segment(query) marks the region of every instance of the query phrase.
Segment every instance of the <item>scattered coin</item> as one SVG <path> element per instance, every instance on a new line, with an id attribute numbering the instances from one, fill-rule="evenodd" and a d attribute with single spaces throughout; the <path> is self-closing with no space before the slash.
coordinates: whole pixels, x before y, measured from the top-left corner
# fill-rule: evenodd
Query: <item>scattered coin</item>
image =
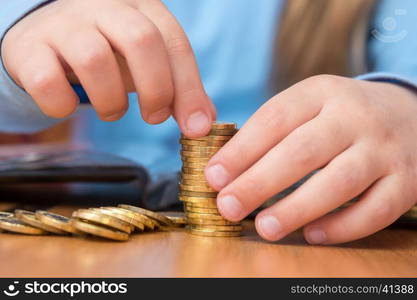
<path id="1" fill-rule="evenodd" d="M 9 232 L 25 234 L 32 235 L 40 235 L 47 234 L 47 232 L 41 229 L 28 225 L 20 220 L 13 217 L 8 217 L 4 218 L 0 218 L 0 227 L 1 229 Z"/>
<path id="2" fill-rule="evenodd" d="M 57 229 L 68 233 L 75 234 L 81 234 L 83 233 L 79 231 L 74 227 L 73 227 L 70 221 L 70 219 L 64 216 L 46 211 L 41 210 L 37 210 L 35 213 L 36 218 L 45 225 L 56 228 Z"/>
<path id="3" fill-rule="evenodd" d="M 162 224 L 166 226 L 172 226 L 172 221 L 166 217 L 162 215 L 152 211 L 138 207 L 129 205 L 121 204 L 119 207 L 134 211 L 140 213 L 153 219 L 156 220 Z"/>
<path id="4" fill-rule="evenodd" d="M 60 235 L 64 235 L 68 234 L 67 232 L 56 228 L 57 227 L 50 226 L 41 222 L 36 216 L 34 212 L 23 210 L 18 209 L 14 212 L 17 219 L 26 224 L 36 228 L 41 229 L 50 233 L 52 233 Z"/>
<path id="5" fill-rule="evenodd" d="M 110 228 L 130 234 L 132 230 L 132 228 L 130 224 L 126 222 L 112 216 L 100 213 L 96 211 L 85 209 L 79 209 L 72 214 L 72 217 L 75 218 L 87 221 L 94 224 L 104 226 Z"/>
<path id="6" fill-rule="evenodd" d="M 0 210 L 0 218 L 4 218 L 13 217 L 14 215 L 13 213 L 7 212 L 1 212 Z"/>
<path id="7" fill-rule="evenodd" d="M 182 212 L 162 212 L 164 213 L 160 213 L 169 219 L 171 220 L 175 227 L 182 227 L 186 225 L 187 223 L 187 221 L 184 213 Z"/>
<path id="8" fill-rule="evenodd" d="M 138 221 L 144 224 L 145 228 L 146 229 L 150 230 L 154 230 L 155 228 L 159 227 L 159 223 L 153 219 L 146 216 L 140 213 L 127 209 L 120 207 L 104 207 L 107 209 L 115 212 L 121 214 L 125 215 Z"/>
<path id="9" fill-rule="evenodd" d="M 71 223 L 76 229 L 86 233 L 108 239 L 119 241 L 126 241 L 130 238 L 128 233 L 109 228 L 110 227 L 104 227 L 99 225 L 93 224 L 87 221 L 85 221 L 78 219 L 71 219 Z"/>

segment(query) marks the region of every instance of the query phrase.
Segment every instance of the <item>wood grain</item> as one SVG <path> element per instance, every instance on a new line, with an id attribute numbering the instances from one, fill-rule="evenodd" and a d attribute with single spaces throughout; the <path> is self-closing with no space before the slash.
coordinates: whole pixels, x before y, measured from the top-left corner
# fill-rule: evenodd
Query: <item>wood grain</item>
<path id="1" fill-rule="evenodd" d="M 310 246 L 304 242 L 301 232 L 296 232 L 279 242 L 271 243 L 261 240 L 255 232 L 252 221 L 245 221 L 245 235 L 240 238 L 214 238 L 194 236 L 182 231 L 146 233 L 134 235 L 129 242 L 111 242 L 99 239 L 50 236 L 29 236 L 9 234 L 0 234 L 0 277 L 22 277 L 26 276 L 59 277 L 228 277 L 250 277 L 254 276 L 267 277 L 286 277 L 290 276 L 325 277 L 347 276 L 351 277 L 374 276 L 378 277 L 417 276 L 417 236 L 415 227 L 391 227 L 364 239 L 339 246 Z M 51 210 L 67 215 L 77 208 L 69 206 L 60 206 Z"/>

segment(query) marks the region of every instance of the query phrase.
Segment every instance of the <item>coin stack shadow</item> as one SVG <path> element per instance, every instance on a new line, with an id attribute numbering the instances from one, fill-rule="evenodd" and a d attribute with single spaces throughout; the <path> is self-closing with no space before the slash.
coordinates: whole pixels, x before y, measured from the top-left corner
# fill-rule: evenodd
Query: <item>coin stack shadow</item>
<path id="1" fill-rule="evenodd" d="M 233 137 L 237 130 L 235 123 L 213 123 L 212 127 L 208 135 L 200 138 L 189 138 L 182 136 L 180 140 L 181 146 L 181 156 L 182 164 L 181 177 L 179 185 L 179 200 L 183 202 L 185 215 L 187 220 L 187 228 L 191 234 L 206 236 L 229 237 L 240 236 L 242 232 L 242 226 L 240 222 L 231 222 L 223 218 L 219 212 L 216 203 L 217 191 L 211 188 L 205 178 L 204 170 L 208 162 L 213 155 Z"/>

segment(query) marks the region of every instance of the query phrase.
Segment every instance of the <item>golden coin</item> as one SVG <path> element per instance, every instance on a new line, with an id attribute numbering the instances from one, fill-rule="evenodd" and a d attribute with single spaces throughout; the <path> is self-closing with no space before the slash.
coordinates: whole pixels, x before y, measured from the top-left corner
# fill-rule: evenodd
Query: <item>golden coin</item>
<path id="1" fill-rule="evenodd" d="M 235 135 L 238 131 L 237 129 L 211 129 L 208 134 L 208 136 L 231 136 Z"/>
<path id="2" fill-rule="evenodd" d="M 32 212 L 24 210 L 17 209 L 16 211 L 15 209 L 15 214 L 16 218 L 26 224 L 43 230 L 52 233 L 60 235 L 64 235 L 68 234 L 68 233 L 64 231 L 48 225 L 43 223 L 39 220 L 37 218 L 34 212 Z"/>
<path id="3" fill-rule="evenodd" d="M 220 213 L 217 208 L 209 208 L 203 207 L 205 208 L 200 207 L 196 207 L 191 205 L 186 205 L 184 206 L 187 211 L 187 212 L 192 213 L 204 213 L 215 214 L 219 214 L 220 216 Z"/>
<path id="4" fill-rule="evenodd" d="M 175 224 L 173 225 L 179 226 L 183 226 L 187 224 L 186 218 L 185 217 L 173 216 L 168 216 L 168 218 Z"/>
<path id="5" fill-rule="evenodd" d="M 182 162 L 195 163 L 203 163 L 207 164 L 210 161 L 211 157 L 207 158 L 193 157 L 181 157 Z"/>
<path id="6" fill-rule="evenodd" d="M 208 146 L 204 146 L 186 145 L 182 145 L 182 148 L 180 149 L 187 151 L 193 151 L 197 152 L 202 151 L 211 151 L 215 152 L 221 149 L 223 147 L 217 146 L 218 147 Z"/>
<path id="7" fill-rule="evenodd" d="M 38 210 L 37 210 L 35 214 L 36 217 L 39 221 L 48 226 L 53 227 L 59 230 L 74 234 L 81 234 L 81 232 L 79 231 L 71 225 L 70 220 L 70 219 L 64 216 L 46 211 Z"/>
<path id="8" fill-rule="evenodd" d="M 132 229 L 131 225 L 128 223 L 112 216 L 96 212 L 96 211 L 84 209 L 79 209 L 72 214 L 72 218 L 77 218 L 82 220 L 86 220 L 92 223 L 111 228 L 130 234 Z"/>
<path id="9" fill-rule="evenodd" d="M 155 220 L 156 220 L 166 226 L 172 226 L 173 224 L 171 220 L 164 216 L 158 213 L 142 208 L 134 206 L 121 204 L 117 206 L 123 208 L 138 212 Z"/>
<path id="10" fill-rule="evenodd" d="M 192 219 L 200 219 L 217 220 L 225 220 L 224 217 L 219 214 L 200 213 L 198 213 L 186 212 L 186 217 Z"/>
<path id="11" fill-rule="evenodd" d="M 192 234 L 201 236 L 216 237 L 237 237 L 242 235 L 241 231 L 234 231 L 230 232 L 220 231 L 209 231 L 193 229 L 191 229 L 188 231 Z"/>
<path id="12" fill-rule="evenodd" d="M 237 125 L 236 123 L 228 122 L 217 122 L 213 123 L 211 128 L 214 129 L 230 129 L 228 130 L 236 129 Z"/>
<path id="13" fill-rule="evenodd" d="M 179 198 L 180 201 L 183 201 L 185 205 L 197 206 L 197 204 L 202 204 L 213 205 L 215 206 L 217 202 L 217 198 L 213 197 L 206 197 L 192 196 L 188 196 L 180 195 Z"/>
<path id="14" fill-rule="evenodd" d="M 162 226 L 158 228 L 160 229 L 158 230 L 167 232 L 178 231 L 184 231 L 185 229 L 185 225 L 176 225 L 172 226 Z"/>
<path id="15" fill-rule="evenodd" d="M 213 198 L 216 198 L 218 193 L 216 192 L 198 192 L 183 190 L 182 189 L 179 193 L 180 198 L 181 197 L 183 196 L 194 197 Z"/>
<path id="16" fill-rule="evenodd" d="M 206 174 L 203 172 L 205 171 L 204 169 L 190 168 L 186 167 L 182 167 L 181 171 L 183 172 L 181 173 L 187 174 L 202 175 Z"/>
<path id="17" fill-rule="evenodd" d="M 185 145 L 204 146 L 215 147 L 221 147 L 225 145 L 227 141 L 208 140 L 203 141 L 199 140 L 185 140 L 181 139 L 180 142 L 180 144 Z"/>
<path id="18" fill-rule="evenodd" d="M 13 217 L 14 215 L 13 213 L 7 212 L 1 212 L 0 210 L 0 218 L 6 218 Z"/>
<path id="19" fill-rule="evenodd" d="M 186 218 L 183 212 L 161 212 L 161 214 L 168 218 L 173 222 L 174 226 L 178 227 L 179 226 L 183 226 L 187 224 Z"/>
<path id="20" fill-rule="evenodd" d="M 3 217 L 5 218 L 0 218 L 0 229 L 10 232 L 17 233 L 33 235 L 38 235 L 47 234 L 47 232 L 41 229 L 33 227 L 13 217 Z"/>
<path id="21" fill-rule="evenodd" d="M 202 152 L 184 151 L 180 151 L 181 156 L 186 157 L 203 158 L 209 158 L 213 156 L 216 152 L 209 151 L 205 152 L 201 151 Z"/>
<path id="22" fill-rule="evenodd" d="M 181 140 L 185 140 L 200 141 L 228 141 L 233 137 L 231 136 L 220 136 L 210 135 L 197 138 L 191 138 L 193 139 L 188 138 L 183 135 L 181 136 Z"/>
<path id="23" fill-rule="evenodd" d="M 181 175 L 181 179 L 190 180 L 202 181 L 206 181 L 206 178 L 204 174 L 200 175 L 196 174 L 190 174 L 182 173 Z"/>
<path id="24" fill-rule="evenodd" d="M 211 198 L 212 197 L 202 197 L 184 196 L 179 196 L 179 200 L 184 202 L 188 204 L 188 203 L 191 204 L 196 207 L 202 207 L 198 205 L 207 205 L 207 207 L 217 207 L 216 202 L 217 201 L 215 197 Z"/>
<path id="25" fill-rule="evenodd" d="M 203 180 L 189 180 L 183 179 L 179 182 L 182 184 L 187 185 L 197 186 L 210 187 L 210 185 L 208 185 L 207 181 Z"/>
<path id="26" fill-rule="evenodd" d="M 146 228 L 152 230 L 156 229 L 155 228 L 155 227 L 159 227 L 159 223 L 153 219 L 150 218 L 140 213 L 134 211 L 119 207 L 104 207 L 107 209 L 126 216 L 133 219 L 137 220 L 139 222 L 143 223 Z"/>
<path id="27" fill-rule="evenodd" d="M 239 225 L 228 225 L 230 226 L 224 225 L 190 225 L 189 228 L 192 229 L 206 231 L 223 231 L 228 232 L 241 231 L 243 230 L 243 226 Z"/>
<path id="28" fill-rule="evenodd" d="M 94 224 L 78 219 L 71 219 L 71 224 L 77 229 L 83 232 L 88 233 L 92 235 L 101 237 L 113 240 L 122 241 L 126 241 L 129 239 L 129 235 L 125 232 L 120 231 L 112 229 L 108 227 L 104 227 Z"/>
<path id="29" fill-rule="evenodd" d="M 134 232 L 136 228 L 137 230 L 142 231 L 144 230 L 144 224 L 131 217 L 121 214 L 113 210 L 109 209 L 108 210 L 106 207 L 94 208 L 93 211 L 94 211 L 114 217 L 123 221 L 130 224 L 132 228 L 131 227 L 131 232 Z"/>
<path id="30" fill-rule="evenodd" d="M 188 203 L 192 204 L 192 208 L 199 208 L 216 209 L 217 211 L 217 206 L 215 201 L 214 203 L 199 201 L 201 202 L 192 202 L 181 200 L 179 200 L 185 203 L 183 204 L 188 204 Z"/>
<path id="31" fill-rule="evenodd" d="M 225 220 L 226 219 L 220 220 L 203 219 L 199 218 L 191 218 L 187 217 L 187 223 L 193 225 L 241 225 L 241 223 L 239 222 L 233 222 Z"/>
<path id="32" fill-rule="evenodd" d="M 205 192 L 216 192 L 216 190 L 215 190 L 209 186 L 197 186 L 181 184 L 180 182 L 179 187 L 182 191 Z"/>
<path id="33" fill-rule="evenodd" d="M 193 168 L 204 169 L 207 165 L 207 163 L 203 162 L 205 163 L 193 162 L 183 162 L 182 166 L 185 167 L 189 168 Z"/>

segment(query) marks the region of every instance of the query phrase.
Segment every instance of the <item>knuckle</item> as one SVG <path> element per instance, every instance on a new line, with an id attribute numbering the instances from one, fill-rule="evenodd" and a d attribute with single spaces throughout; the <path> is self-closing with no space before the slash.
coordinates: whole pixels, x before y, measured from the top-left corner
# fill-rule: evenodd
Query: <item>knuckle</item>
<path id="1" fill-rule="evenodd" d="M 168 89 L 165 88 L 161 89 L 153 89 L 153 90 L 146 93 L 147 102 L 153 104 L 151 105 L 157 108 L 161 108 L 165 107 L 172 102 L 174 96 L 173 94 L 173 90 L 168 88 Z"/>
<path id="2" fill-rule="evenodd" d="M 57 77 L 55 73 L 50 71 L 43 71 L 39 70 L 39 72 L 34 73 L 32 77 L 30 82 L 28 82 L 24 88 L 31 94 L 41 94 L 47 92 L 47 91 L 55 86 L 56 80 Z"/>
<path id="3" fill-rule="evenodd" d="M 361 177 L 361 172 L 358 168 L 352 167 L 354 168 L 349 168 L 345 169 L 345 168 L 336 171 L 335 174 L 332 174 L 332 181 L 336 183 L 335 185 L 336 193 L 342 195 L 351 194 L 351 191 L 355 191 L 359 189 L 360 184 L 362 176 Z"/>
<path id="4" fill-rule="evenodd" d="M 260 128 L 278 128 L 278 126 L 283 126 L 289 122 L 285 121 L 291 118 L 291 112 L 288 110 L 283 102 L 278 100 L 278 98 L 273 98 L 265 104 L 263 104 L 256 114 L 258 123 Z"/>
<path id="5" fill-rule="evenodd" d="M 168 39 L 167 42 L 166 41 L 168 53 L 176 55 L 191 55 L 192 53 L 191 47 L 187 39 L 182 37 L 175 37 Z"/>
<path id="6" fill-rule="evenodd" d="M 206 97 L 206 95 L 203 89 L 199 86 L 194 85 L 190 85 L 181 89 L 177 88 L 176 91 L 175 91 L 178 96 L 182 98 L 184 102 L 193 101 L 195 101 L 195 99 L 199 99 L 203 97 Z"/>
<path id="7" fill-rule="evenodd" d="M 318 75 L 312 76 L 302 81 L 303 86 L 314 93 L 318 93 L 322 97 L 327 95 L 331 96 L 331 91 L 339 90 L 344 88 L 346 79 L 342 77 L 334 75 L 322 74 Z"/>
<path id="8" fill-rule="evenodd" d="M 81 69 L 89 71 L 89 70 L 93 70 L 102 65 L 106 61 L 108 57 L 107 52 L 104 47 L 88 47 L 84 48 L 86 49 L 82 56 L 78 59 L 78 64 Z"/>
<path id="9" fill-rule="evenodd" d="M 395 213 L 398 209 L 393 204 L 395 199 L 385 199 L 388 201 L 381 202 L 375 207 L 374 214 L 375 221 L 379 224 L 384 224 L 384 225 L 388 222 L 394 221 L 395 217 Z"/>
<path id="10" fill-rule="evenodd" d="M 339 76 L 335 75 L 325 74 L 319 74 L 321 75 L 316 75 L 309 77 L 308 78 L 304 80 L 305 84 L 309 84 L 313 86 L 328 87 L 330 87 L 336 85 L 340 85 L 343 80 L 343 78 Z"/>
<path id="11" fill-rule="evenodd" d="M 158 36 L 158 31 L 154 26 L 150 25 L 145 25 L 144 27 L 143 23 L 140 27 L 131 28 L 127 35 L 128 36 L 128 40 L 130 45 L 135 48 L 140 47 L 148 47 L 152 46 L 155 42 Z"/>
<path id="12" fill-rule="evenodd" d="M 290 149 L 291 149 L 291 156 L 295 163 L 299 166 L 308 166 L 315 165 L 317 158 L 317 148 L 316 143 L 314 139 L 310 137 L 296 133 L 296 136 L 293 137 L 295 141 Z"/>

